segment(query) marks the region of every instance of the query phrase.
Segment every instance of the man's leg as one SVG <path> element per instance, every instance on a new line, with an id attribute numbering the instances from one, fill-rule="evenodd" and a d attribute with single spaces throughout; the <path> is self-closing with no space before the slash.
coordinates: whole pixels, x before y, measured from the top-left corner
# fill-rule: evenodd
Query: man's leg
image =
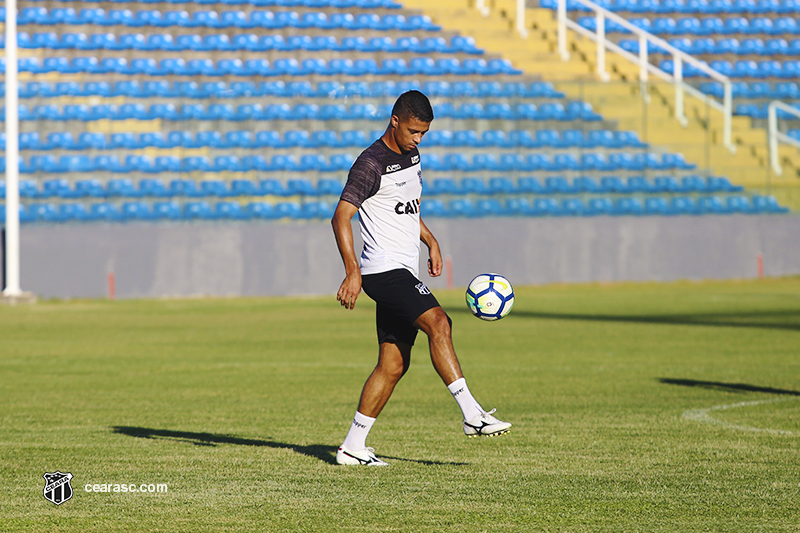
<path id="1" fill-rule="evenodd" d="M 435 369 L 442 379 L 461 409 L 464 419 L 464 431 L 468 436 L 485 435 L 497 435 L 507 432 L 512 425 L 498 420 L 490 414 L 495 411 L 487 413 L 473 397 L 466 383 L 452 342 L 451 323 L 443 309 L 439 307 L 434 307 L 425 312 L 416 320 L 415 325 L 428 335 L 432 363 Z"/>
<path id="2" fill-rule="evenodd" d="M 463 377 L 459 361 L 458 361 L 452 341 L 450 322 L 442 307 L 435 307 L 426 311 L 416 320 L 415 325 L 428 336 L 432 362 L 435 369 L 446 385 L 450 384 Z"/>
<path id="3" fill-rule="evenodd" d="M 337 455 L 337 461 L 341 464 L 366 464 L 385 465 L 386 463 L 377 459 L 371 451 L 366 449 L 366 439 L 372 426 L 391 395 L 397 383 L 408 369 L 410 363 L 411 345 L 399 342 L 395 343 L 383 342 L 380 346 L 378 363 L 364 385 L 357 411 L 352 422 L 351 427 Z"/>
<path id="4" fill-rule="evenodd" d="M 393 343 L 385 342 L 380 344 L 378 363 L 366 382 L 363 388 L 357 412 L 372 418 L 377 418 L 391 395 L 397 383 L 407 371 L 410 363 L 411 345 L 403 343 Z"/>

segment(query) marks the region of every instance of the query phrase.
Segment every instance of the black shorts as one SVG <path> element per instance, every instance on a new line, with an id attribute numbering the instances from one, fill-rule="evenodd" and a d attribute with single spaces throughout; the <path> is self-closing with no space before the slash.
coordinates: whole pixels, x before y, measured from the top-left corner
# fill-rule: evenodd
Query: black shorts
<path id="1" fill-rule="evenodd" d="M 376 302 L 376 320 L 378 339 L 379 343 L 388 342 L 392 343 L 401 342 L 413 346 L 418 330 L 414 323 L 421 315 L 430 309 L 440 305 L 427 287 L 409 271 L 405 269 L 396 269 L 390 271 L 362 276 L 362 287 L 365 293 Z"/>

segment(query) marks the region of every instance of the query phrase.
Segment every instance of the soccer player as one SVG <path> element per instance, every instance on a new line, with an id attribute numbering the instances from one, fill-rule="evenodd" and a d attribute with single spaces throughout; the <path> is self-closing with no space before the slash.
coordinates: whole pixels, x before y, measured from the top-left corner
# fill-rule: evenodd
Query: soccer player
<path id="1" fill-rule="evenodd" d="M 379 356 L 377 365 L 365 383 L 351 427 L 335 458 L 339 464 L 385 466 L 385 462 L 376 457 L 372 448 L 366 447 L 366 438 L 373 424 L 401 378 L 409 368 L 412 347 L 419 329 L 427 335 L 433 365 L 460 407 L 463 415 L 463 430 L 467 436 L 493 436 L 507 432 L 512 425 L 493 417 L 494 410 L 486 412 L 472 396 L 464 378 L 451 339 L 451 321 L 424 283 L 418 279 L 420 241 L 428 248 L 428 274 L 435 277 L 442 273 L 442 257 L 438 242 L 420 217 L 420 197 L 423 190 L 418 146 L 435 116 L 428 98 L 419 91 L 410 91 L 401 95 L 394 105 L 390 122 L 384 134 L 361 154 L 354 163 L 332 219 L 333 232 L 345 267 L 346 276 L 337 293 L 337 300 L 347 309 L 353 309 L 362 289 L 375 301 Z M 355 251 L 351 221 L 358 212 L 364 246 L 359 264 Z"/>

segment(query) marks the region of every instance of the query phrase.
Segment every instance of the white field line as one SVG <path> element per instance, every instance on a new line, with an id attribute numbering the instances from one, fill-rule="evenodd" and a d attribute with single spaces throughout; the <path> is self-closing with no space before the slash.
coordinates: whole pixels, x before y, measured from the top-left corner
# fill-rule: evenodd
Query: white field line
<path id="1" fill-rule="evenodd" d="M 781 430 L 738 425 L 713 418 L 709 413 L 713 411 L 720 411 L 752 406 L 798 400 L 800 398 L 794 397 L 792 398 L 776 398 L 768 400 L 754 401 L 715 406 L 707 408 L 688 410 L 683 413 L 682 418 L 695 421 L 723 426 L 732 429 L 754 432 L 758 432 L 779 435 L 795 435 L 799 433 L 786 430 Z"/>

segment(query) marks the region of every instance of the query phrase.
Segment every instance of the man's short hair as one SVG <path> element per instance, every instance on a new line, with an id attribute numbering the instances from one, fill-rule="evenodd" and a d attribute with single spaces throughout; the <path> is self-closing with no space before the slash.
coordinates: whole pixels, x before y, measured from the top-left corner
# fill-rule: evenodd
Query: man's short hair
<path id="1" fill-rule="evenodd" d="M 432 107 L 428 98 L 422 92 L 415 90 L 411 90 L 400 95 L 393 107 L 392 114 L 402 120 L 406 120 L 412 117 L 422 122 L 429 123 L 433 121 L 434 115 Z"/>

